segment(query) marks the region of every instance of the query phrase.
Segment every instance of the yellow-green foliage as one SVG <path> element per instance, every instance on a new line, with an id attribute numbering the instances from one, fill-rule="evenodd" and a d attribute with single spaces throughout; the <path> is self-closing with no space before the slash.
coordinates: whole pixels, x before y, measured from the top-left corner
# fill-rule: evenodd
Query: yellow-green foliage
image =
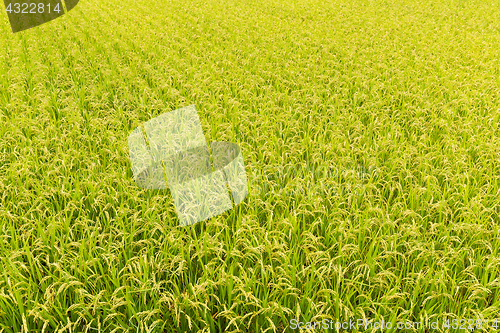
<path id="1" fill-rule="evenodd" d="M 5 13 L 0 18 L 0 332 L 289 332 L 291 321 L 349 320 L 361 318 L 389 322 L 462 318 L 480 320 L 500 318 L 499 278 L 500 146 L 500 5 L 497 1 L 365 0 L 235 0 L 107 1 L 87 0 L 58 20 L 12 35 Z M 250 192 L 248 198 L 231 212 L 186 228 L 179 227 L 170 192 L 140 190 L 132 179 L 126 138 L 133 128 L 159 114 L 196 103 L 207 141 L 228 141 L 240 144 L 249 175 Z M 321 167 L 340 171 L 318 177 L 312 172 L 274 176 L 286 167 L 315 170 Z"/>

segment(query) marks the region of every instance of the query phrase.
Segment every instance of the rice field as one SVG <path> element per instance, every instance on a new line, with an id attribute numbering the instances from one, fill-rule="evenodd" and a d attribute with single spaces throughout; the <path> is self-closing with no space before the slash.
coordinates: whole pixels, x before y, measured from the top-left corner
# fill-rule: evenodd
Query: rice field
<path id="1" fill-rule="evenodd" d="M 2 4 L 0 27 L 0 332 L 483 332 L 500 329 L 500 2 L 463 0 L 259 0 L 82 1 L 70 13 L 43 25 L 13 35 Z M 196 103 L 206 140 L 235 142 L 241 147 L 250 189 L 245 201 L 229 212 L 188 227 L 180 227 L 169 190 L 143 190 L 135 184 L 128 155 L 127 136 L 138 125 L 161 114 Z M 348 328 L 331 324 L 351 321 L 366 323 Z"/>

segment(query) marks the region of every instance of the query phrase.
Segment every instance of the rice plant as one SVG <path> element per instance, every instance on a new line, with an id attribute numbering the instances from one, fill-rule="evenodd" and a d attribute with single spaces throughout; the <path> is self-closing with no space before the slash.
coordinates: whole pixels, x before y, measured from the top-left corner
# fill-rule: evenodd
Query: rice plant
<path id="1" fill-rule="evenodd" d="M 500 329 L 500 5 L 494 1 L 453 0 L 333 1 L 304 0 L 116 1 L 87 0 L 59 19 L 13 35 L 5 14 L 0 17 L 0 332 L 399 332 L 490 332 Z M 170 190 L 143 190 L 134 183 L 126 141 L 132 129 L 160 114 L 196 103 L 207 142 L 224 141 L 239 144 L 248 174 L 249 194 L 241 204 L 226 213 L 187 227 L 180 227 Z M 391 328 L 368 325 L 345 329 L 332 324 L 351 320 L 391 323 Z M 424 323 L 398 329 L 397 323 Z M 328 329 L 313 324 L 327 322 Z"/>

